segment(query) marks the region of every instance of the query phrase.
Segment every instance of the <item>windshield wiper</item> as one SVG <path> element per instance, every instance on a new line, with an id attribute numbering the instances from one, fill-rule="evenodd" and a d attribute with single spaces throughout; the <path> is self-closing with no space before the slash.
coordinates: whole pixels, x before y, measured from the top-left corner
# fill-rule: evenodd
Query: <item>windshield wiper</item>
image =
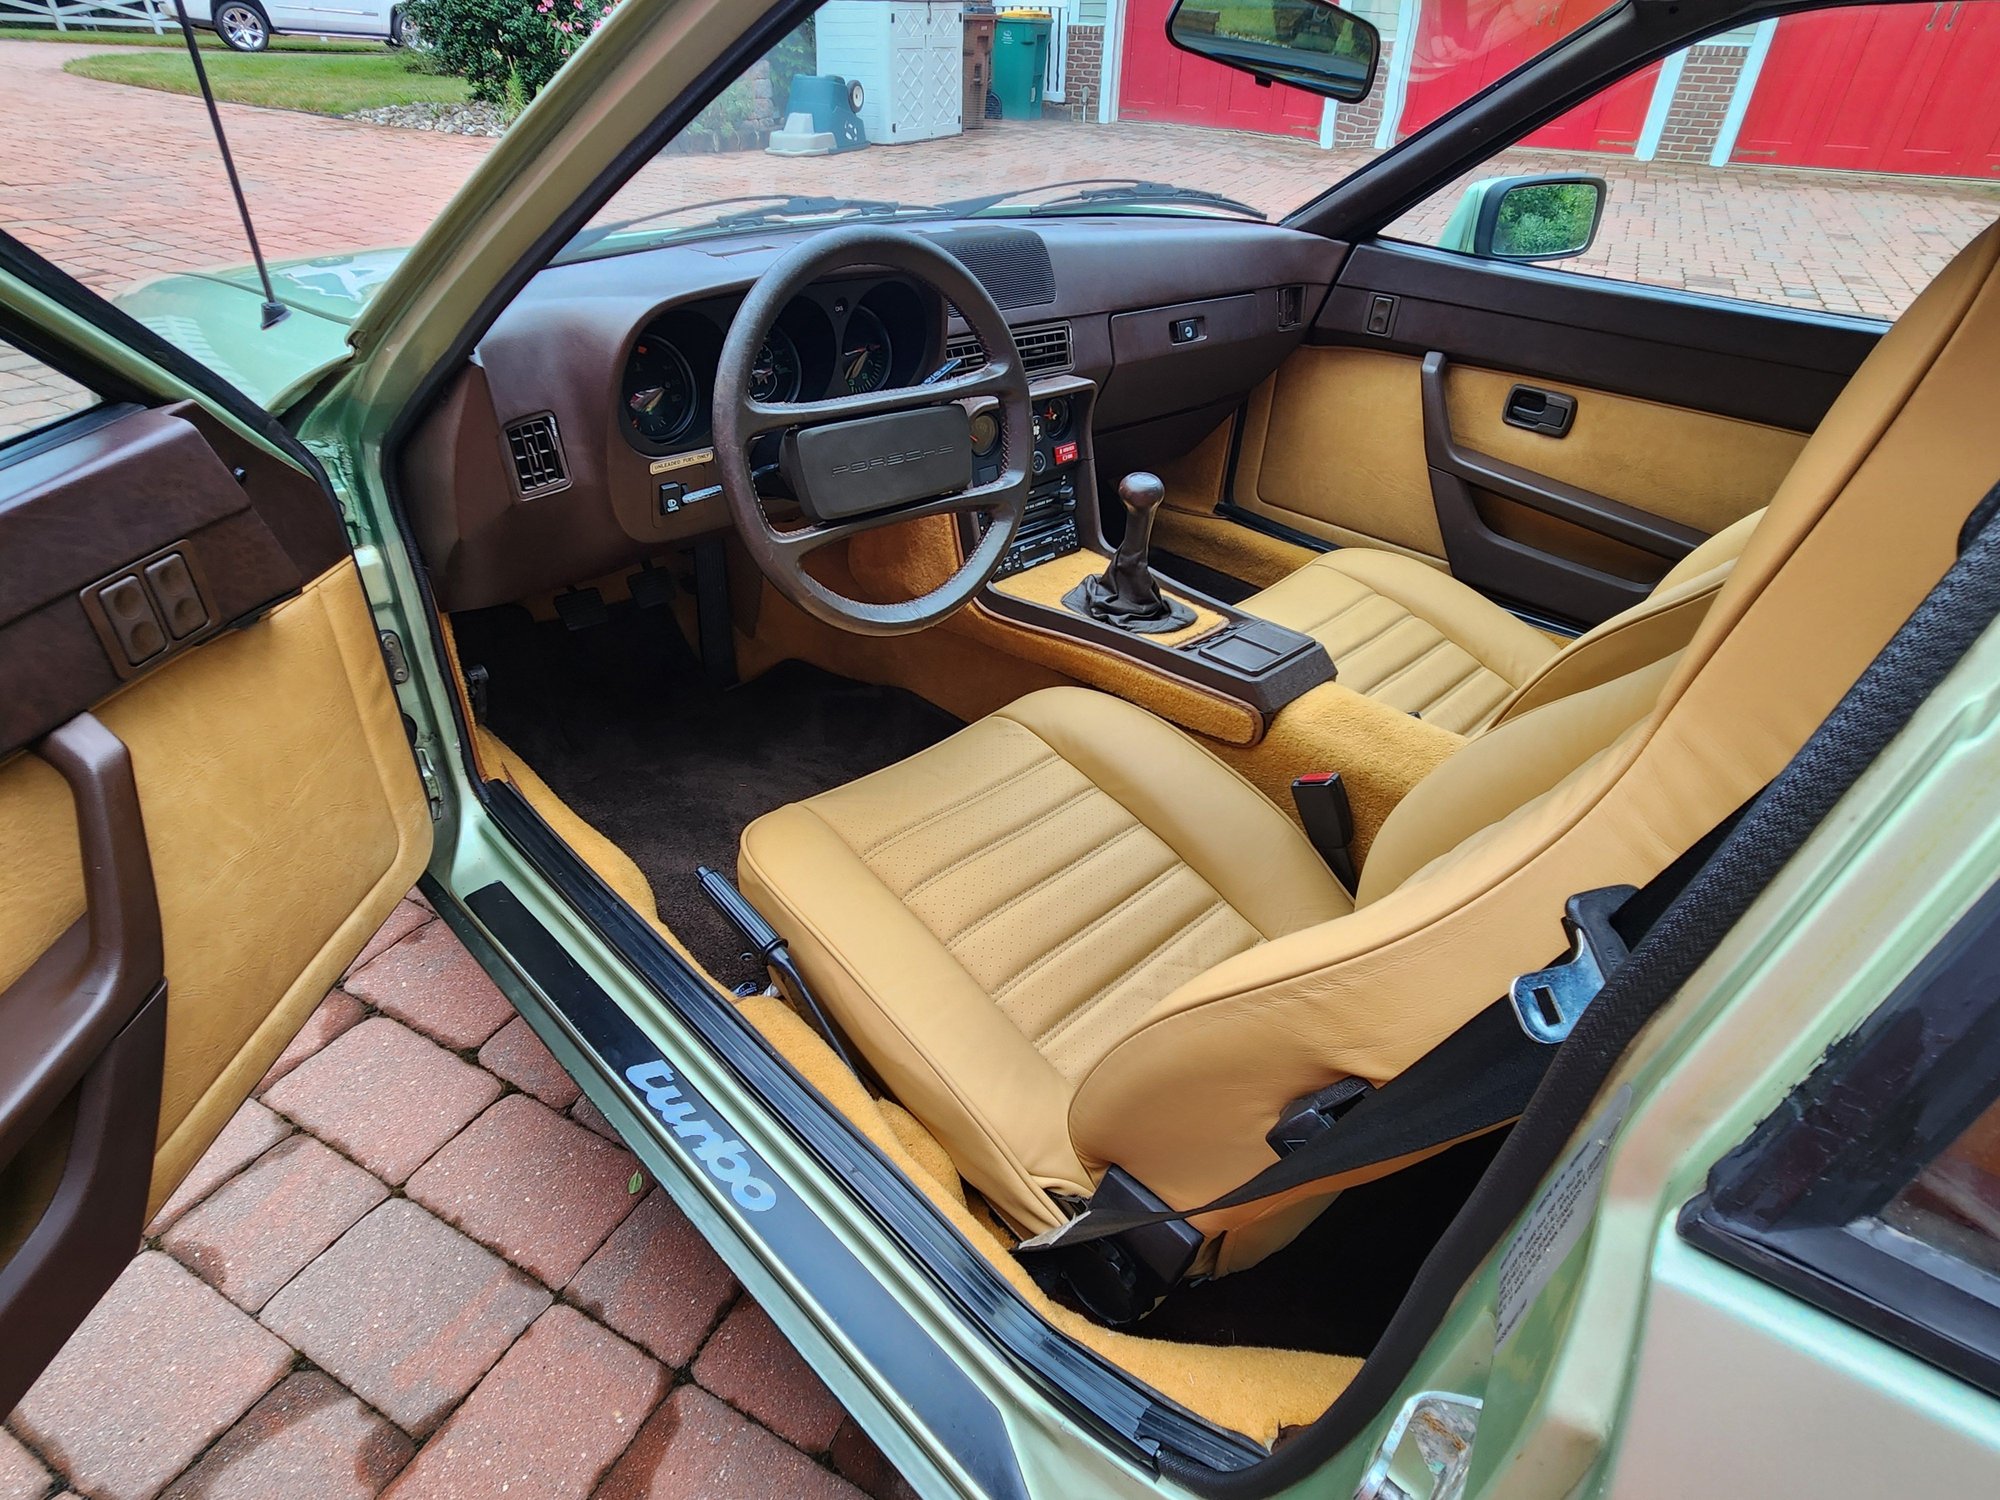
<path id="1" fill-rule="evenodd" d="M 1068 188 L 1078 190 L 1028 205 L 1024 212 L 1036 214 L 1127 203 L 1163 203 L 1182 202 L 1224 210 L 1262 221 L 1268 217 L 1255 207 L 1221 194 L 1202 189 L 1156 181 L 1116 178 L 1088 178 L 1040 185 L 945 203 L 942 210 L 961 215 L 974 214 L 1033 194 Z"/>
<path id="2" fill-rule="evenodd" d="M 562 254 L 568 255 L 587 250 L 611 236 L 677 215 L 740 204 L 764 206 L 721 215 L 677 232 L 709 232 L 748 228 L 790 219 L 848 213 L 864 217 L 940 211 L 931 206 L 876 199 L 849 199 L 840 197 L 770 193 L 731 196 L 676 205 L 579 232 Z"/>

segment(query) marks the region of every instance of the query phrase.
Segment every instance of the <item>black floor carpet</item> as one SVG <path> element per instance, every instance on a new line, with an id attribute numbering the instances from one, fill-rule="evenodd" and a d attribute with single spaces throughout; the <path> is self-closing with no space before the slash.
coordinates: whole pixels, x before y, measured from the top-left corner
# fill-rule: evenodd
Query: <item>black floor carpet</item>
<path id="1" fill-rule="evenodd" d="M 912 694 L 855 682 L 793 662 L 732 690 L 711 689 L 669 612 L 619 606 L 611 621 L 576 633 L 512 607 L 461 614 L 453 619 L 461 661 L 488 670 L 488 725 L 538 772 L 572 809 L 631 856 L 651 883 L 663 918 L 710 970 L 728 983 L 765 977 L 741 958 L 735 933 L 702 896 L 692 874 L 699 863 L 734 874 L 740 829 L 765 811 L 843 783 L 914 753 L 960 728 L 959 721 Z M 1218 1345 L 1251 1344 L 1363 1355 L 1376 1342 L 1418 1267 L 1498 1148 L 1498 1133 L 1344 1194 L 1292 1244 L 1247 1272 L 1180 1290 L 1128 1332 L 1150 1337 Z"/>
<path id="2" fill-rule="evenodd" d="M 693 875 L 700 863 L 734 876 L 741 828 L 766 811 L 838 785 L 911 755 L 961 727 L 959 721 L 911 693 L 851 681 L 794 661 L 726 692 L 710 688 L 669 610 L 621 606 L 609 622 L 575 632 L 511 606 L 462 614 L 453 619 L 461 661 L 488 671 L 488 726 L 530 764 L 572 809 L 631 856 L 652 885 L 663 920 L 720 979 L 763 979 L 762 973 L 741 961 L 737 936 L 701 894 Z"/>

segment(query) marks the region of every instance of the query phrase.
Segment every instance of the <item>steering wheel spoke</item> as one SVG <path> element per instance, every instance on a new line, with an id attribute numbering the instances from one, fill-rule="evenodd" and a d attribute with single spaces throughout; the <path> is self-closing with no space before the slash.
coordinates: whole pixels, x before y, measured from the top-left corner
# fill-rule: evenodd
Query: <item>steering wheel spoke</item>
<path id="1" fill-rule="evenodd" d="M 1009 368 L 992 371 L 982 369 L 927 385 L 885 388 L 877 391 L 807 402 L 769 403 L 746 397 L 742 404 L 742 431 L 747 438 L 775 431 L 900 412 L 989 396 L 1002 397 L 1015 372 Z"/>
<path id="2" fill-rule="evenodd" d="M 811 524 L 780 530 L 765 523 L 766 534 L 775 550 L 800 560 L 828 546 L 880 527 L 938 515 L 956 515 L 991 509 L 1005 500 L 1007 485 L 995 482 L 836 522 Z"/>
<path id="3" fill-rule="evenodd" d="M 853 225 L 818 234 L 775 262 L 745 296 L 726 338 L 717 372 L 713 429 L 721 487 L 745 547 L 780 592 L 812 616 L 854 632 L 881 635 L 924 629 L 970 601 L 997 568 L 1019 527 L 1028 500 L 1031 421 L 1027 376 L 1004 318 L 983 286 L 960 263 L 930 239 L 888 226 Z M 750 374 L 757 352 L 785 305 L 811 282 L 859 266 L 890 268 L 924 282 L 956 308 L 987 354 L 984 366 L 931 384 L 889 388 L 828 399 L 780 404 L 762 402 L 750 395 Z M 1002 436 L 1001 473 L 983 484 L 830 522 L 781 531 L 771 525 L 756 491 L 747 453 L 752 440 L 774 432 L 896 414 L 979 398 L 994 398 L 1000 405 Z M 993 519 L 952 578 L 921 598 L 894 604 L 874 604 L 838 595 L 804 571 L 810 555 L 881 526 L 978 510 L 990 510 Z"/>

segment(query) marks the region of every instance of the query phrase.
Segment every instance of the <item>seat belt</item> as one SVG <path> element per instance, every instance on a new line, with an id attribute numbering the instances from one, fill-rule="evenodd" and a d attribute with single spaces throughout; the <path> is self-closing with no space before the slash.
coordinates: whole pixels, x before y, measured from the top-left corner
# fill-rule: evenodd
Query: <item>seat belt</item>
<path id="1" fill-rule="evenodd" d="M 1724 840 L 1750 804 L 1746 803 L 1641 888 L 1615 885 L 1574 895 L 1565 903 L 1564 924 L 1570 940 L 1569 954 L 1553 966 L 1517 977 L 1506 997 L 1491 1004 L 1381 1088 L 1367 1091 L 1313 1131 L 1293 1135 L 1294 1149 L 1244 1183 L 1196 1208 L 1144 1212 L 1116 1209 L 1094 1204 L 1068 1223 L 1019 1243 L 1018 1251 L 1037 1252 L 1073 1247 L 1258 1201 L 1399 1158 L 1430 1152 L 1509 1124 L 1522 1114 L 1564 1038 L 1600 989 Z M 1273 1145 L 1298 1116 L 1290 1114 L 1273 1133 Z"/>

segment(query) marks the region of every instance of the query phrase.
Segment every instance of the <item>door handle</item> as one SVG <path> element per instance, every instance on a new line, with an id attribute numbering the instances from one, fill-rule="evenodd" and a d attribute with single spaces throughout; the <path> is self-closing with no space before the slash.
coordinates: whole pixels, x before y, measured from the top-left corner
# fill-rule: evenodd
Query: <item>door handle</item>
<path id="1" fill-rule="evenodd" d="M 0 1167 L 5 1167 L 161 986 L 164 970 L 163 942 L 156 892 L 137 788 L 128 748 L 92 714 L 84 712 L 48 734 L 32 750 L 62 774 L 74 801 L 86 892 L 86 913 L 0 995 L 0 1021 L 9 1042 L 0 1063 Z"/>
<path id="2" fill-rule="evenodd" d="M 1506 424 L 1557 438 L 1565 436 L 1572 426 L 1577 407 L 1576 397 L 1524 384 L 1514 384 L 1506 397 L 1503 409 L 1503 420 Z"/>

